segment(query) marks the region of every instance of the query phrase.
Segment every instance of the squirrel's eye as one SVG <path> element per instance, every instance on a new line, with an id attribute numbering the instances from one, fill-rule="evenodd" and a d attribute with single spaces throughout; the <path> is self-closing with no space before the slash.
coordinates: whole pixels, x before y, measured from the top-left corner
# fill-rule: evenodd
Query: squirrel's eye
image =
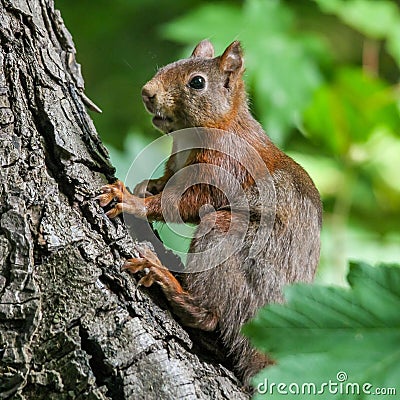
<path id="1" fill-rule="evenodd" d="M 190 87 L 197 90 L 202 89 L 205 87 L 205 82 L 206 84 L 205 78 L 204 78 L 201 76 L 194 76 L 189 82 L 189 87 Z"/>

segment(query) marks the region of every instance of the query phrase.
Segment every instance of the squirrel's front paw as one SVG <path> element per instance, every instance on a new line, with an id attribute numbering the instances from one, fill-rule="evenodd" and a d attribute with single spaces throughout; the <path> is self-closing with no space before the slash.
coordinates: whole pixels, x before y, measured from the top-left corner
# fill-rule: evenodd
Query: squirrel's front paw
<path id="1" fill-rule="evenodd" d="M 125 190 L 126 192 L 126 188 L 125 185 L 120 181 L 118 180 L 112 184 L 108 184 L 101 187 L 101 194 L 95 198 L 98 200 L 101 207 L 104 207 L 108 205 L 111 201 L 115 199 L 119 202 L 122 202 L 123 197 Z"/>
<path id="2" fill-rule="evenodd" d="M 123 212 L 127 212 L 143 218 L 146 217 L 146 208 L 144 202 L 144 200 L 133 195 L 127 190 L 125 186 L 122 182 L 118 180 L 115 183 L 106 185 L 101 188 L 101 194 L 95 198 L 99 201 L 101 207 L 104 207 L 111 203 L 114 199 L 118 203 L 112 208 L 106 212 L 106 215 L 111 218 L 114 218 L 118 215 Z"/>

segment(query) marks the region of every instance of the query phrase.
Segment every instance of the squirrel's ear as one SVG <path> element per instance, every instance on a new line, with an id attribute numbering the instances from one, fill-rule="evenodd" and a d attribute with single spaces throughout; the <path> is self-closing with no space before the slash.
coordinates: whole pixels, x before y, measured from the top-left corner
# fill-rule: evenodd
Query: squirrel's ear
<path id="1" fill-rule="evenodd" d="M 243 58 L 243 54 L 240 42 L 239 41 L 235 41 L 229 45 L 226 49 L 222 55 L 220 59 L 220 67 L 222 71 L 227 72 L 236 72 L 240 71 L 243 67 L 244 63 Z"/>
<path id="2" fill-rule="evenodd" d="M 214 48 L 212 44 L 209 40 L 203 40 L 196 46 L 191 55 L 191 57 L 200 58 L 213 58 L 214 56 Z"/>

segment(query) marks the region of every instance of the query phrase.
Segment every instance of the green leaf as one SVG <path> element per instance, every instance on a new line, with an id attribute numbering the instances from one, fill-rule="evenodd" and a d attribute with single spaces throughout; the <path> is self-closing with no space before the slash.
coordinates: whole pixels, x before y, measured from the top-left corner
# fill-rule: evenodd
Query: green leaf
<path id="1" fill-rule="evenodd" d="M 398 66 L 400 66 L 400 19 L 399 17 L 399 22 L 392 29 L 389 35 L 388 34 L 387 49 L 388 51 L 393 57 L 397 63 Z"/>
<path id="2" fill-rule="evenodd" d="M 321 398 L 372 399 L 375 395 L 362 392 L 362 385 L 368 383 L 372 384 L 371 393 L 377 388 L 396 388 L 399 394 L 400 358 L 400 267 L 392 265 L 381 265 L 375 268 L 363 263 L 352 263 L 348 277 L 350 289 L 298 284 L 286 288 L 285 293 L 286 305 L 268 305 L 260 311 L 254 320 L 245 326 L 243 330 L 251 339 L 254 345 L 277 361 L 276 365 L 262 371 L 253 379 L 253 384 L 261 390 L 269 389 L 267 398 L 284 398 L 276 389 L 271 395 L 271 384 L 285 383 L 289 389 L 291 382 L 293 390 L 305 383 L 312 383 L 319 390 L 325 390 Z M 345 396 L 346 384 L 353 384 L 361 389 L 359 394 L 350 394 Z M 328 387 L 320 386 L 330 381 L 339 385 L 337 393 L 329 392 Z M 310 393 L 296 394 L 297 399 L 310 399 Z M 345 372 L 347 378 L 341 381 L 339 374 Z M 255 399 L 264 398 L 262 393 L 257 393 Z"/>
<path id="3" fill-rule="evenodd" d="M 322 11 L 335 14 L 337 16 L 347 24 L 367 36 L 377 39 L 387 39 L 386 47 L 389 52 L 400 67 L 400 15 L 399 8 L 394 1 L 380 0 L 381 1 L 371 0 L 313 0 L 318 4 Z"/>
<path id="4" fill-rule="evenodd" d="M 399 10 L 396 4 L 392 1 L 380 0 L 381 1 L 371 0 L 315 0 L 323 11 L 333 13 L 342 19 L 346 23 L 368 36 L 380 39 L 386 38 L 393 28 L 399 24 L 400 18 Z"/>
<path id="5" fill-rule="evenodd" d="M 400 132 L 400 119 L 397 107 L 395 90 L 386 83 L 377 78 L 370 77 L 360 69 L 343 68 L 338 70 L 337 74 L 333 82 L 322 87 L 315 92 L 314 98 L 304 114 L 304 123 L 307 134 L 318 143 L 323 144 L 335 155 L 344 155 L 348 153 L 350 148 L 355 143 L 365 143 L 377 127 L 384 125 L 394 132 Z"/>
<path id="6" fill-rule="evenodd" d="M 199 41 L 208 38 L 212 40 L 217 50 L 222 51 L 225 46 L 236 38 L 237 33 L 243 22 L 240 8 L 234 5 L 222 4 L 206 4 L 185 15 L 174 20 L 161 28 L 162 35 L 166 38 L 184 44 L 190 44 L 191 48 Z M 212 36 L 209 35 L 212 31 Z"/>
<path id="7" fill-rule="evenodd" d="M 254 48 L 253 53 L 261 56 L 252 67 L 254 83 L 253 85 L 256 102 L 256 109 L 261 118 L 261 122 L 273 140 L 280 142 L 280 138 L 300 119 L 300 115 L 306 105 L 310 103 L 314 89 L 320 84 L 321 78 L 313 60 L 306 55 L 306 53 L 297 40 L 282 36 L 268 38 L 265 48 L 261 52 Z"/>

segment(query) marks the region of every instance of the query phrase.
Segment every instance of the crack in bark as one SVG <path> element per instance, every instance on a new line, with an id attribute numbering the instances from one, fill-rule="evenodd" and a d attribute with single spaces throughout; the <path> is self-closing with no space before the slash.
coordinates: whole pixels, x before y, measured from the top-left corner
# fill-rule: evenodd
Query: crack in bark
<path id="1" fill-rule="evenodd" d="M 95 377 L 97 386 L 100 387 L 104 385 L 108 388 L 107 395 L 109 396 L 114 400 L 121 400 L 125 399 L 123 388 L 123 381 L 119 373 L 115 374 L 113 368 L 105 363 L 105 356 L 100 345 L 93 340 L 90 340 L 88 332 L 79 321 L 79 335 L 81 339 L 81 348 L 90 356 L 89 362 L 92 371 Z"/>
<path id="2" fill-rule="evenodd" d="M 103 274 L 99 278 L 100 281 L 111 291 L 118 296 L 118 298 L 122 301 L 127 305 L 134 300 L 127 291 L 120 281 L 113 276 L 103 271 Z M 132 310 L 129 313 L 131 317 L 141 317 Z"/>

